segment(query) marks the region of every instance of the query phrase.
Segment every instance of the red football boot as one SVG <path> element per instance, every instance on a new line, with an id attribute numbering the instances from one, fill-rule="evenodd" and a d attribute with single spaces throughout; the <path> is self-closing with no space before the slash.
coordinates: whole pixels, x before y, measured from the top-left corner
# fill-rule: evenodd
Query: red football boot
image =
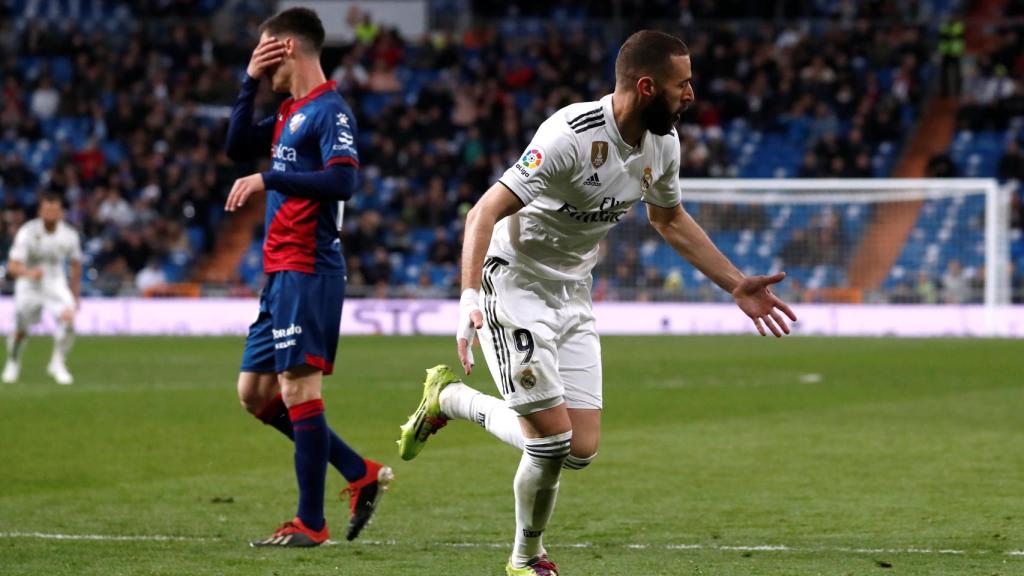
<path id="1" fill-rule="evenodd" d="M 340 494 L 343 499 L 346 492 L 349 497 L 350 516 L 346 535 L 346 539 L 350 541 L 355 539 L 370 520 L 374 513 L 383 494 L 388 488 L 394 477 L 392 469 L 385 465 L 366 459 L 366 474 L 360 479 L 349 484 Z"/>
<path id="2" fill-rule="evenodd" d="M 316 547 L 330 539 L 326 523 L 321 530 L 315 531 L 305 526 L 297 516 L 294 520 L 286 522 L 268 538 L 250 542 L 251 547 L 268 547 L 272 546 L 289 547 Z"/>

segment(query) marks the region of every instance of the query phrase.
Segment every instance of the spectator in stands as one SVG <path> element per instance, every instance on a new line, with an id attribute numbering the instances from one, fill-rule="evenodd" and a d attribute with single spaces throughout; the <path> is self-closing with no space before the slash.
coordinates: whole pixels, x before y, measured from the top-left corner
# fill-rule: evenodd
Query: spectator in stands
<path id="1" fill-rule="evenodd" d="M 43 76 L 39 81 L 38 85 L 32 93 L 29 109 L 34 116 L 40 119 L 48 119 L 54 117 L 57 113 L 58 107 L 60 100 L 60 95 L 54 86 L 52 80 L 49 76 Z"/>
<path id="2" fill-rule="evenodd" d="M 101 295 L 108 296 L 115 296 L 123 294 L 127 286 L 131 286 L 132 274 L 131 270 L 129 269 L 123 256 L 115 255 L 113 259 L 105 266 L 102 269 L 95 280 L 95 288 Z"/>
<path id="3" fill-rule="evenodd" d="M 386 236 L 386 247 L 389 254 L 403 257 L 412 253 L 414 248 L 413 239 L 408 226 L 404 220 L 398 219 L 391 224 L 389 232 Z"/>
<path id="4" fill-rule="evenodd" d="M 445 227 L 440 226 L 435 229 L 433 241 L 429 250 L 429 260 L 432 264 L 440 266 L 454 266 L 457 260 L 458 248 L 451 239 Z"/>
<path id="5" fill-rule="evenodd" d="M 865 127 L 866 132 L 871 140 L 878 142 L 896 142 L 900 140 L 902 133 L 902 129 L 894 106 L 891 101 L 885 100 L 876 107 L 869 117 Z"/>
<path id="6" fill-rule="evenodd" d="M 839 131 L 839 121 L 829 105 L 823 102 L 819 102 L 815 107 L 814 116 L 810 126 L 809 137 L 815 141 L 827 134 L 834 135 Z"/>
<path id="7" fill-rule="evenodd" d="M 1012 180 L 1024 183 L 1024 154 L 1021 153 L 1018 143 L 1012 139 L 1007 144 L 1004 154 L 999 161 L 997 171 L 997 176 L 1000 180 L 1007 181 Z"/>
<path id="8" fill-rule="evenodd" d="M 145 293 L 150 290 L 166 285 L 167 281 L 167 277 L 163 270 L 159 259 L 155 257 L 151 257 L 144 268 L 138 272 L 135 278 L 135 285 L 140 293 Z"/>
<path id="9" fill-rule="evenodd" d="M 867 152 L 862 152 L 855 157 L 853 165 L 848 171 L 846 175 L 855 178 L 870 178 L 875 176 L 871 159 Z"/>
<path id="10" fill-rule="evenodd" d="M 912 304 L 919 303 L 918 297 L 912 280 L 908 278 L 904 278 L 896 283 L 889 294 L 889 303 L 896 304 Z"/>
<path id="11" fill-rule="evenodd" d="M 37 116 L 34 115 L 23 118 L 16 132 L 18 138 L 30 141 L 37 141 L 43 139 L 43 133 L 41 125 Z"/>
<path id="12" fill-rule="evenodd" d="M 643 267 L 643 273 L 636 283 L 640 291 L 638 295 L 638 299 L 644 301 L 656 301 L 665 299 L 665 277 L 657 266 L 649 265 Z"/>
<path id="13" fill-rule="evenodd" d="M 346 285 L 346 291 L 353 291 L 356 293 L 362 293 L 368 285 L 363 272 L 362 259 L 359 255 L 353 253 L 346 257 L 346 276 L 347 280 Z"/>
<path id="14" fill-rule="evenodd" d="M 813 240 L 806 229 L 797 229 L 793 233 L 789 240 L 783 247 L 779 255 L 786 267 L 797 268 L 802 268 L 811 266 L 814 262 L 813 251 L 814 251 Z"/>
<path id="15" fill-rule="evenodd" d="M 435 228 L 447 226 L 455 220 L 455 210 L 458 206 L 448 200 L 444 180 L 438 176 L 433 176 L 429 181 L 425 196 L 421 196 L 420 206 L 417 210 L 418 217 L 417 226 Z"/>
<path id="16" fill-rule="evenodd" d="M 938 48 L 941 59 L 941 92 L 944 97 L 956 97 L 960 95 L 962 86 L 962 66 L 961 59 L 965 49 L 964 32 L 965 28 L 963 22 L 957 19 L 951 19 L 941 24 L 939 29 L 940 37 Z"/>
<path id="17" fill-rule="evenodd" d="M 418 275 L 416 285 L 405 291 L 405 296 L 411 298 L 443 299 L 449 296 L 450 287 L 436 284 L 427 272 L 423 271 Z"/>
<path id="18" fill-rule="evenodd" d="M 384 58 L 380 57 L 373 61 L 367 82 L 367 89 L 372 92 L 381 93 L 389 93 L 398 92 L 401 88 L 393 67 L 389 66 L 387 62 Z"/>
<path id="19" fill-rule="evenodd" d="M 355 38 L 358 43 L 365 45 L 371 45 L 376 38 L 380 30 L 379 26 L 372 21 L 372 17 L 369 13 L 365 12 L 356 4 L 350 7 L 346 17 L 346 21 L 354 32 Z"/>
<path id="20" fill-rule="evenodd" d="M 948 153 L 940 153 L 932 156 L 929 160 L 925 170 L 926 176 L 930 178 L 955 178 L 957 175 L 957 167 Z"/>
<path id="21" fill-rule="evenodd" d="M 960 262 L 954 259 L 949 261 L 947 268 L 942 278 L 942 298 L 944 303 L 951 304 L 961 304 L 967 302 L 970 296 L 970 279 L 962 268 Z"/>
<path id="22" fill-rule="evenodd" d="M 1009 76 L 1006 66 L 1002 64 L 993 64 L 988 53 L 978 57 L 976 67 L 968 74 L 967 85 L 964 91 L 958 116 L 958 128 L 973 130 L 1005 129 L 1009 119 L 1008 111 L 1020 107 L 1019 100 L 1024 99 L 1024 94 L 1021 90 L 1019 81 Z"/>
<path id="23" fill-rule="evenodd" d="M 844 239 L 844 224 L 835 209 L 828 208 L 811 219 L 810 228 L 816 236 L 816 242 L 817 254 L 816 263 L 820 264 L 839 265 L 845 262 L 846 255 L 844 251 L 847 245 Z"/>
<path id="24" fill-rule="evenodd" d="M 134 224 L 136 215 L 130 204 L 124 199 L 119 190 L 99 187 L 96 190 L 96 197 L 99 201 L 96 209 L 95 218 L 99 223 L 119 228 L 123 228 Z"/>
<path id="25" fill-rule="evenodd" d="M 6 189 L 13 191 L 22 188 L 34 185 L 36 182 L 36 176 L 25 164 L 21 156 L 13 152 L 5 156 L 0 156 L 0 181 Z"/>
<path id="26" fill-rule="evenodd" d="M 95 182 L 96 178 L 100 175 L 106 163 L 106 158 L 95 139 L 90 138 L 83 148 L 73 153 L 71 159 L 75 163 L 82 180 L 91 184 Z"/>
<path id="27" fill-rule="evenodd" d="M 374 249 L 372 260 L 362 269 L 365 282 L 367 285 L 377 287 L 385 287 L 389 284 L 392 273 L 392 266 L 387 248 L 383 246 L 378 246 Z"/>
<path id="28" fill-rule="evenodd" d="M 154 252 L 152 242 L 146 242 L 152 238 L 145 236 L 143 232 L 133 228 L 125 228 L 115 244 L 115 252 L 124 262 L 130 273 L 136 274 L 145 267 Z"/>
<path id="29" fill-rule="evenodd" d="M 8 197 L 7 202 L 0 213 L 0 257 L 6 262 L 9 251 L 13 243 L 15 235 L 17 231 L 27 219 L 25 212 L 21 207 L 11 201 L 10 195 Z"/>
<path id="30" fill-rule="evenodd" d="M 824 176 L 824 171 L 820 168 L 817 154 L 813 151 L 807 151 L 804 155 L 803 161 L 798 171 L 797 176 L 801 178 L 818 178 Z"/>
<path id="31" fill-rule="evenodd" d="M 965 303 L 974 304 L 979 304 L 983 303 L 985 298 L 986 270 L 985 266 L 979 266 L 973 274 L 969 275 L 968 280 L 968 298 Z M 1012 276 L 1012 269 L 1007 272 Z"/>
<path id="32" fill-rule="evenodd" d="M 333 71 L 330 78 L 337 83 L 339 91 L 346 93 L 352 93 L 359 94 L 368 87 L 370 76 L 366 69 L 359 60 L 359 51 L 354 48 L 344 55 L 341 62 Z"/>
<path id="33" fill-rule="evenodd" d="M 926 304 L 936 304 L 939 300 L 939 294 L 938 287 L 931 277 L 926 271 L 923 270 L 918 273 L 916 289 L 915 290 L 917 303 Z"/>
<path id="34" fill-rule="evenodd" d="M 375 210 L 368 210 L 359 215 L 357 228 L 347 227 L 343 229 L 343 242 L 348 254 L 357 256 L 370 253 L 377 246 L 385 244 L 386 238 L 381 226 L 381 215 Z"/>
<path id="35" fill-rule="evenodd" d="M 708 154 L 706 146 L 700 145 L 691 148 L 682 153 L 683 159 L 680 168 L 680 177 L 685 178 L 705 178 L 710 176 L 710 168 L 708 162 Z"/>

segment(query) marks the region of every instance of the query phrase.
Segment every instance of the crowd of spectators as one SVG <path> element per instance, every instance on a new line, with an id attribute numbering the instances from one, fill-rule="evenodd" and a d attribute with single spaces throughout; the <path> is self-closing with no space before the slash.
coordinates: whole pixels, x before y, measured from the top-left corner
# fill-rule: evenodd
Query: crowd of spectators
<path id="1" fill-rule="evenodd" d="M 140 288 L 151 286 L 154 278 L 165 281 L 185 280 L 190 266 L 211 250 L 218 229 L 224 192 L 241 170 L 223 155 L 224 121 L 204 112 L 212 104 L 228 104 L 234 99 L 239 67 L 248 58 L 241 39 L 211 34 L 210 24 L 197 17 L 186 21 L 140 17 L 149 14 L 149 3 L 137 3 L 138 14 L 115 12 L 98 15 L 113 20 L 105 25 L 97 19 L 27 19 L 16 29 L 5 19 L 0 61 L 0 186 L 0 261 L 4 260 L 17 226 L 33 213 L 37 191 L 55 191 L 65 198 L 67 219 L 82 233 L 88 291 L 110 295 L 135 289 L 136 275 L 148 267 Z"/>
<path id="2" fill-rule="evenodd" d="M 346 46 L 332 75 L 357 110 L 366 141 L 361 149 L 366 183 L 355 212 L 376 211 L 374 232 L 393 229 L 400 220 L 402 230 L 431 230 L 431 235 L 419 234 L 429 246 L 430 259 L 412 259 L 442 284 L 458 280 L 451 267 L 437 274 L 458 251 L 460 229 L 458 218 L 521 152 L 536 126 L 556 109 L 571 102 L 596 98 L 613 89 L 614 48 L 621 39 L 582 24 L 521 29 L 484 21 L 457 38 L 441 33 L 419 43 L 409 43 L 385 27 Z M 815 21 L 813 25 L 705 22 L 702 26 L 687 26 L 684 12 L 659 12 L 659 18 L 677 18 L 676 30 L 686 39 L 694 56 L 696 106 L 685 117 L 681 128 L 683 177 L 736 176 L 735 146 L 725 141 L 726 129 L 738 120 L 763 133 L 793 134 L 808 151 L 800 176 L 874 176 L 871 159 L 880 144 L 900 145 L 907 116 L 913 114 L 923 95 L 929 47 L 922 26 L 878 21 L 868 7 L 848 21 Z M 402 277 L 402 269 L 408 267 L 408 252 L 392 252 L 391 282 L 375 271 L 373 283 L 361 270 L 381 256 L 350 248 L 373 244 L 363 226 L 348 226 L 346 244 L 350 249 L 350 281 L 354 289 L 382 290 Z M 514 8 L 477 6 L 481 12 L 501 18 L 509 9 L 529 18 L 540 7 L 518 2 Z M 592 14 L 596 8 L 584 2 L 557 2 L 547 10 Z M 613 248 L 611 256 L 620 262 L 629 260 Z"/>
<path id="3" fill-rule="evenodd" d="M 457 33 L 435 30 L 420 38 L 407 38 L 358 11 L 349 12 L 352 41 L 324 52 L 325 68 L 358 115 L 363 186 L 346 211 L 344 237 L 353 294 L 394 294 L 402 285 L 409 294 L 450 293 L 455 288 L 462 215 L 521 152 L 538 124 L 559 107 L 612 91 L 615 48 L 628 32 L 653 19 L 684 37 L 693 52 L 697 103 L 680 128 L 683 177 L 735 176 L 738 147 L 727 138 L 730 125 L 738 121 L 763 134 L 787 134 L 805 147 L 799 176 L 874 176 L 871 160 L 880 144 L 898 145 L 925 92 L 930 51 L 927 23 L 929 2 L 767 2 L 686 0 L 598 3 L 563 0 L 498 4 L 471 0 L 475 24 Z M 212 17 L 175 19 L 143 17 L 143 8 L 127 15 L 117 34 L 67 21 L 56 27 L 43 20 L 3 32 L 5 58 L 0 61 L 0 143 L 28 142 L 28 148 L 0 147 L 0 176 L 4 192 L 0 228 L 0 250 L 31 210 L 33 192 L 44 188 L 65 194 L 70 220 L 84 232 L 90 276 L 100 291 L 115 292 L 145 270 L 140 285 L 179 280 L 212 248 L 222 219 L 220 204 L 233 178 L 257 168 L 232 164 L 222 153 L 226 116 L 255 38 L 255 26 L 270 10 L 269 5 L 225 27 L 214 2 L 204 2 Z M 634 260 L 617 241 L 607 256 L 642 289 L 677 288 L 671 272 L 631 268 Z M 756 209 L 734 216 L 727 207 L 701 216 L 710 229 L 765 222 Z M 43 168 L 28 161 L 41 141 L 53 142 Z M 263 87 L 256 105 L 270 114 L 277 100 Z M 838 251 L 827 262 L 840 265 L 845 255 Z M 1003 66 L 1010 49 L 992 61 Z M 775 19 L 732 21 L 739 16 Z"/>
<path id="4" fill-rule="evenodd" d="M 1011 233 L 1011 259 L 1014 263 L 1012 297 L 1015 302 L 1024 302 L 1024 180 L 1024 154 L 1020 151 L 1024 141 L 1024 0 L 1011 0 L 1002 7 L 996 23 L 991 26 L 986 36 L 987 49 L 975 55 L 964 64 L 965 71 L 956 121 L 957 139 L 967 143 L 960 146 L 968 152 L 957 156 L 952 149 L 931 158 L 926 172 L 929 177 L 949 177 L 982 176 L 995 177 L 1011 191 L 1010 219 Z M 920 301 L 980 301 L 984 283 L 981 278 L 982 267 L 961 266 L 961 262 L 950 262 L 948 268 L 940 274 L 921 274 L 917 279 L 905 281 L 900 288 L 901 300 Z M 936 299 L 921 296 L 932 293 L 931 286 L 939 287 Z M 985 141 L 994 144 L 995 148 L 985 148 Z M 972 149 L 972 142 L 983 142 Z M 986 167 L 979 174 L 978 165 Z"/>

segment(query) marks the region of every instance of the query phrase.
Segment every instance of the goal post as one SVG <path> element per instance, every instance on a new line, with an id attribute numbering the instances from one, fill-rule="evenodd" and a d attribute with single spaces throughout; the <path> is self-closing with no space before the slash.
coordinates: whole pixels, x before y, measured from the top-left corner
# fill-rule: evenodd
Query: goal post
<path id="1" fill-rule="evenodd" d="M 747 273 L 769 273 L 785 269 L 790 276 L 779 290 L 798 301 L 817 303 L 920 304 L 983 304 L 994 329 L 998 307 L 1009 304 L 1011 291 L 1009 192 L 992 179 L 680 179 L 684 205 L 728 257 Z M 638 227 L 626 225 L 611 231 L 603 258 L 617 263 L 623 246 L 640 246 L 642 277 L 673 278 L 658 287 L 676 290 L 662 299 L 697 302 L 723 298 L 719 292 L 701 288 L 709 282 L 677 256 L 657 247 L 647 236 L 636 237 Z M 652 283 L 641 281 L 635 291 L 619 290 L 608 299 L 653 299 L 659 295 L 642 289 Z M 600 290 L 602 271 L 607 279 L 615 272 L 614 266 L 604 264 L 594 273 Z"/>

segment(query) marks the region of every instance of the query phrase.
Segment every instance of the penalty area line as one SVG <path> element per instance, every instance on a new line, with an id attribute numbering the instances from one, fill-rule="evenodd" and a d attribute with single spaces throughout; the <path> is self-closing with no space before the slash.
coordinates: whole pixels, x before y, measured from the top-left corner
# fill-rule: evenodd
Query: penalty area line
<path id="1" fill-rule="evenodd" d="M 903 548 L 829 547 L 807 547 L 780 545 L 731 545 L 688 543 L 651 544 L 643 543 L 604 544 L 580 543 L 556 543 L 557 548 L 589 549 L 616 548 L 634 550 L 702 551 L 814 553 L 886 554 L 900 554 L 970 556 L 993 554 L 991 550 L 942 549 L 910 547 Z M 225 538 L 160 535 L 131 535 L 75 534 L 35 532 L 0 532 L 0 539 L 35 539 L 65 541 L 123 542 L 225 542 Z M 406 542 L 391 539 L 387 540 L 357 540 L 352 544 L 368 546 L 414 546 L 427 545 L 466 549 L 502 549 L 510 547 L 510 543 L 467 542 Z M 1024 550 L 1011 550 L 994 553 L 1014 557 L 1024 557 Z M 340 545 L 348 543 L 329 539 L 328 545 Z"/>

